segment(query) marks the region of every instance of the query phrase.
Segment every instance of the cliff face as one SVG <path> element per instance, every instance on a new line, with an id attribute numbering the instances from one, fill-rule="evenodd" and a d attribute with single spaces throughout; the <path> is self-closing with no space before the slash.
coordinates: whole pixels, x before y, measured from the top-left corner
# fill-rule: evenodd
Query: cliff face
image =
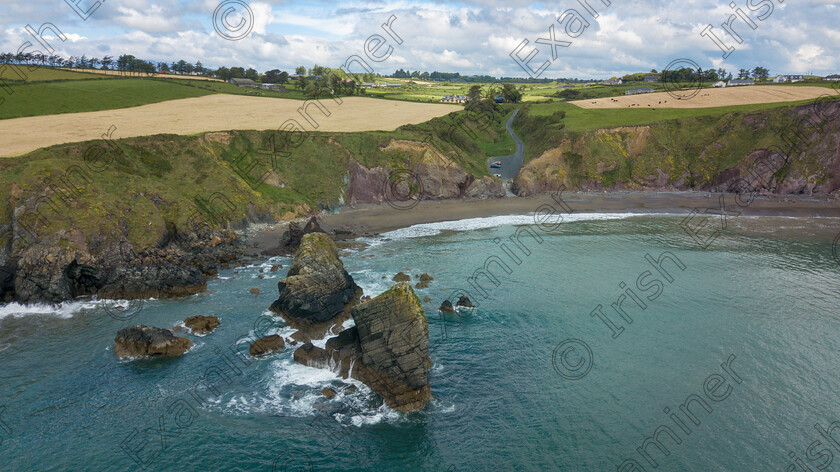
<path id="1" fill-rule="evenodd" d="M 399 140 L 394 140 L 381 150 L 399 152 L 409 157 L 409 162 L 401 167 L 379 166 L 368 168 L 352 159 L 348 166 L 349 181 L 346 188 L 345 201 L 360 203 L 382 203 L 386 201 L 400 201 L 409 199 L 432 200 L 463 198 L 500 198 L 505 196 L 505 190 L 500 180 L 487 176 L 477 179 L 434 148 L 422 142 Z"/>
<path id="2" fill-rule="evenodd" d="M 589 190 L 614 189 L 643 190 L 694 190 L 727 192 L 754 191 L 777 194 L 838 194 L 840 181 L 840 102 L 830 102 L 815 106 L 811 105 L 786 109 L 770 110 L 747 115 L 737 114 L 670 121 L 647 126 L 616 128 L 589 132 L 547 150 L 526 164 L 514 180 L 513 192 L 521 197 L 568 187 Z"/>

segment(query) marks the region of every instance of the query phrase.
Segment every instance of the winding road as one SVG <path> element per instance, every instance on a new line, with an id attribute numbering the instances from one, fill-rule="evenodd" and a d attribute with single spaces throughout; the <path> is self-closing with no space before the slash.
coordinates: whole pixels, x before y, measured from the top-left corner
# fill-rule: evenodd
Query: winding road
<path id="1" fill-rule="evenodd" d="M 511 180 L 516 176 L 523 165 L 524 159 L 524 142 L 513 132 L 511 125 L 520 110 L 517 109 L 508 120 L 505 126 L 509 134 L 514 140 L 516 144 L 515 154 L 506 156 L 489 158 L 487 163 L 488 167 L 488 171 L 492 174 L 496 174 L 500 175 L 503 181 L 507 181 Z M 489 168 L 490 164 L 499 160 L 503 165 L 500 169 Z"/>

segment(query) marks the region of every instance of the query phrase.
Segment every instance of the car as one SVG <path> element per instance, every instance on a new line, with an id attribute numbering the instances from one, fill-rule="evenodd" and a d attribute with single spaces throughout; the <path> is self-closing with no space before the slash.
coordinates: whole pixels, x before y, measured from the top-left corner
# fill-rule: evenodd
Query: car
<path id="1" fill-rule="evenodd" d="M 493 168 L 501 168 L 501 162 L 498 161 L 493 163 L 488 167 Z"/>
<path id="2" fill-rule="evenodd" d="M 493 176 L 494 176 L 501 179 L 502 178 L 501 174 L 493 174 Z"/>

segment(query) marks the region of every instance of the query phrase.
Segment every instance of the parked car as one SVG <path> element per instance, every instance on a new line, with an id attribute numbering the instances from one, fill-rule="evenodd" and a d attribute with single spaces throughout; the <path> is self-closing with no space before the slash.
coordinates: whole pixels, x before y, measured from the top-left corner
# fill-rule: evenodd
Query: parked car
<path id="1" fill-rule="evenodd" d="M 490 165 L 490 168 L 501 168 L 502 165 L 500 161 L 496 161 Z"/>

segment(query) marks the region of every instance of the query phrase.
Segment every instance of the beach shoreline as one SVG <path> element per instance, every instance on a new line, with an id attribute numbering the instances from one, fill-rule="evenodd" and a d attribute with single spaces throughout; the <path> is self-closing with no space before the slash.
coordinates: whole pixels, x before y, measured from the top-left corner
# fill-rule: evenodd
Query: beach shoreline
<path id="1" fill-rule="evenodd" d="M 527 197 L 514 197 L 480 200 L 434 200 L 420 201 L 410 208 L 399 209 L 387 204 L 360 204 L 353 208 L 344 205 L 337 214 L 327 214 L 317 217 L 324 231 L 345 239 L 353 239 L 417 225 L 486 217 L 532 214 L 546 205 L 553 207 L 555 212 L 562 213 L 565 207 L 575 213 L 633 213 L 690 215 L 692 211 L 720 213 L 720 197 L 724 196 L 724 210 L 733 216 L 732 212 L 740 212 L 740 216 L 765 216 L 803 218 L 840 218 L 840 201 L 827 196 L 774 195 L 757 197 L 748 204 L 743 200 L 739 206 L 735 195 L 703 192 L 567 192 Z M 276 247 L 288 227 L 289 221 L 253 228 L 249 252 L 253 256 Z"/>

